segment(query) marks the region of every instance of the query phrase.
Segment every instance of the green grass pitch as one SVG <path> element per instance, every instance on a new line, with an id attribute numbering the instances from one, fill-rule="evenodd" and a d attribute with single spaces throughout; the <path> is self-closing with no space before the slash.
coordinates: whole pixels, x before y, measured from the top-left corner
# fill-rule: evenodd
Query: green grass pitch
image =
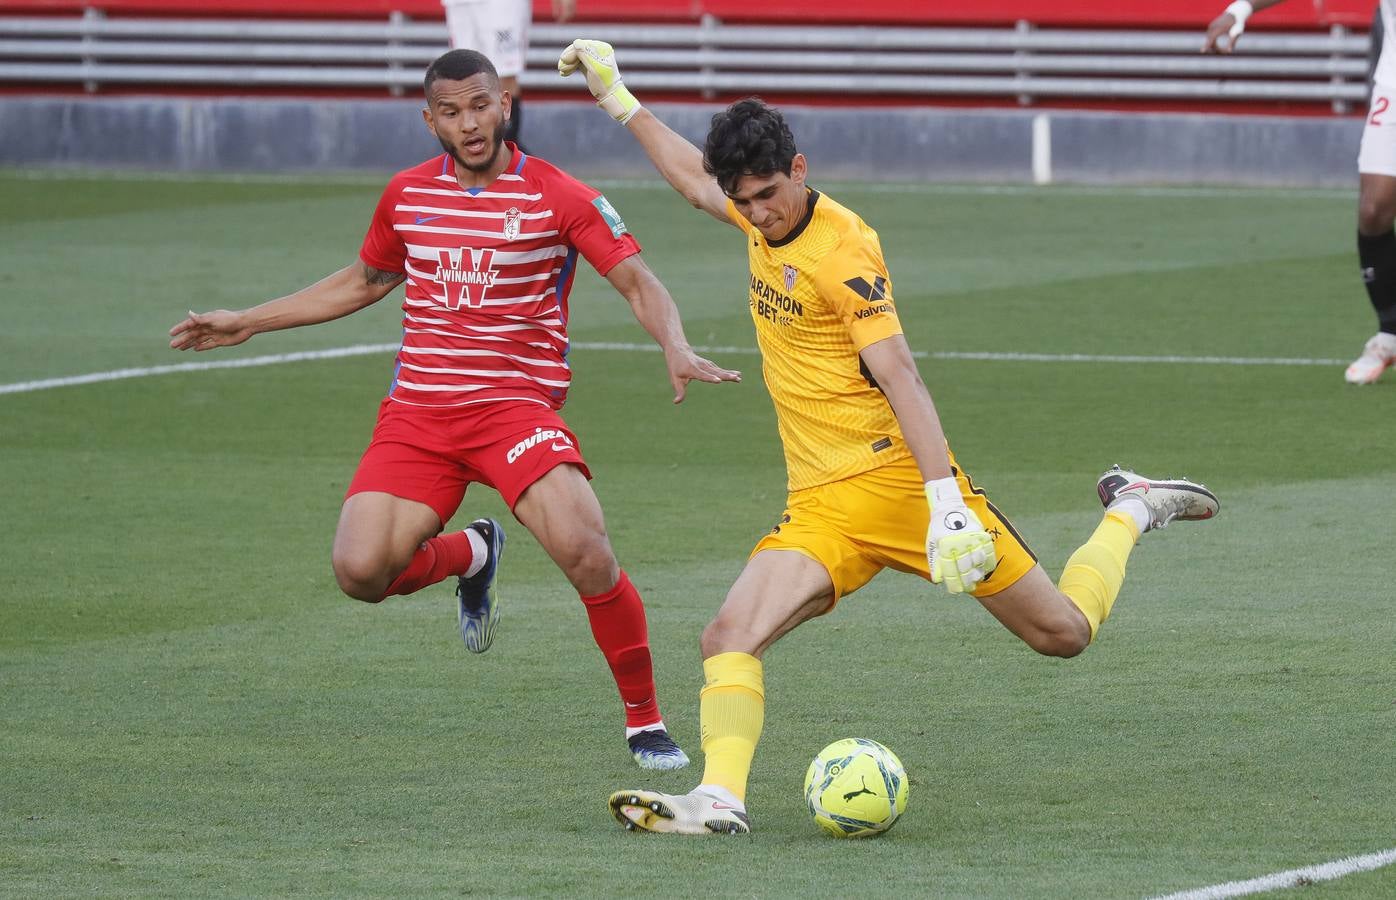
<path id="1" fill-rule="evenodd" d="M 517 524 L 501 577 L 503 620 L 497 645 L 481 658 L 463 652 L 448 584 L 370 607 L 339 595 L 328 566 L 337 509 L 391 375 L 390 353 L 334 360 L 174 374 L 0 396 L 0 896 L 736 896 L 1140 897 L 1256 876 L 1396 846 L 1396 616 L 1392 545 L 1396 483 L 1396 375 L 1372 389 L 1346 386 L 1339 366 L 922 359 L 921 366 L 959 458 L 1020 529 L 1053 575 L 1099 519 L 1093 479 L 1112 462 L 1206 480 L 1224 503 L 1218 520 L 1145 537 L 1101 640 L 1075 661 L 1039 659 L 973 603 L 893 572 L 781 642 L 767 657 L 768 722 L 753 770 L 751 839 L 682 840 L 627 835 L 608 818 L 605 796 L 625 786 L 687 791 L 700 773 L 642 774 L 624 753 L 618 701 L 575 594 Z M 1351 359 L 1373 328 L 1352 249 L 1354 197 L 1337 193 L 820 186 L 880 230 L 907 336 L 916 351 Z M 746 308 L 743 243 L 658 185 L 607 188 L 679 302 L 691 341 L 746 374 L 742 385 L 699 386 L 675 409 L 657 353 L 578 349 L 568 419 L 583 441 L 617 552 L 646 598 L 665 719 L 697 757 L 698 635 L 755 541 L 782 512 L 785 475 Z M 190 361 L 167 350 L 165 332 L 187 309 L 244 306 L 293 289 L 353 260 L 381 180 L 255 182 L 43 177 L 0 175 L 0 383 Z M 799 792 L 807 762 L 821 746 L 843 736 L 875 737 L 897 751 L 912 777 L 908 812 L 887 837 L 862 843 L 828 840 L 807 817 Z M 397 293 L 372 310 L 322 327 L 266 336 L 200 361 L 396 340 Z M 586 268 L 573 295 L 572 336 L 579 343 L 647 341 L 622 300 Z M 1396 868 L 1311 888 L 1323 896 L 1396 896 Z M 474 488 L 456 522 L 505 511 L 492 491 Z"/>

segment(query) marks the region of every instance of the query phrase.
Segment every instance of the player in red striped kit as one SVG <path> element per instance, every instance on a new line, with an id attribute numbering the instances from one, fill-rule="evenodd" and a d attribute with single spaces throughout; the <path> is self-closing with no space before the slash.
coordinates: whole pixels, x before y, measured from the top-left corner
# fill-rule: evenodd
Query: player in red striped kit
<path id="1" fill-rule="evenodd" d="M 375 432 L 347 492 L 333 546 L 333 569 L 345 594 L 369 602 L 411 593 L 455 575 L 462 637 L 474 653 L 489 648 L 500 611 L 493 585 L 505 534 L 497 521 L 480 518 L 459 532 L 441 534 L 472 482 L 494 487 L 577 589 L 625 704 L 627 740 L 637 763 L 648 768 L 679 768 L 689 761 L 665 730 L 656 699 L 644 610 L 640 596 L 616 561 L 576 438 L 558 414 L 569 385 L 567 300 L 580 254 L 628 300 L 638 321 L 662 348 L 677 403 L 690 381 L 737 381 L 741 376 L 696 355 L 687 344 L 673 299 L 638 256 L 639 246 L 605 196 L 502 139 L 512 104 L 489 60 L 475 51 L 454 50 L 437 59 L 426 73 L 424 119 L 446 153 L 394 176 L 381 197 L 357 261 L 307 288 L 249 309 L 191 314 L 171 329 L 172 348 L 202 350 L 238 344 L 257 333 L 329 321 L 367 307 L 406 281 L 402 342 L 392 387 L 381 405 Z"/>

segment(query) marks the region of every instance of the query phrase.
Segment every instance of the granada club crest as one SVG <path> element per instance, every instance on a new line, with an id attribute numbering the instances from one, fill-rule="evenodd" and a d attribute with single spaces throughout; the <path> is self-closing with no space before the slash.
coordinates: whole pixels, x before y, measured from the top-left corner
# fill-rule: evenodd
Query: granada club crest
<path id="1" fill-rule="evenodd" d="M 788 264 L 783 266 L 783 275 L 784 285 L 787 293 L 792 292 L 798 275 L 798 272 L 796 268 Z"/>
<path id="2" fill-rule="evenodd" d="M 503 236 L 506 241 L 512 241 L 516 239 L 520 232 L 520 223 L 521 215 L 520 211 L 517 207 L 513 207 L 505 212 L 504 217 Z"/>
<path id="3" fill-rule="evenodd" d="M 492 264 L 495 252 L 494 248 L 447 248 L 439 250 L 439 262 L 436 278 L 445 290 L 444 302 L 447 309 L 458 310 L 463 307 L 476 308 L 483 306 L 487 290 L 493 285 L 498 274 Z"/>

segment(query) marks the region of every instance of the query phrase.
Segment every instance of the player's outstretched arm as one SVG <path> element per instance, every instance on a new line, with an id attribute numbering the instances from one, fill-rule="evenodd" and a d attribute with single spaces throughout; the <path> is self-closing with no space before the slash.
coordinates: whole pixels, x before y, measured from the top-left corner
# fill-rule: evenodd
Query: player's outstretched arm
<path id="1" fill-rule="evenodd" d="M 696 354 L 686 340 L 677 308 L 666 288 L 638 256 L 632 255 L 613 267 L 605 277 L 628 301 L 637 320 L 663 350 L 670 381 L 674 390 L 674 403 L 683 402 L 688 382 L 695 380 L 711 383 L 738 382 L 742 379 L 739 371 L 727 370 Z"/>
<path id="2" fill-rule="evenodd" d="M 704 170 L 702 151 L 672 129 L 647 109 L 641 108 L 626 126 L 645 150 L 652 163 L 669 184 L 694 207 L 707 213 L 723 223 L 740 227 L 729 215 L 727 198 L 715 180 Z"/>
<path id="3" fill-rule="evenodd" d="M 726 197 L 711 176 L 704 170 L 701 151 L 642 106 L 625 85 L 611 45 L 601 41 L 577 39 L 563 51 L 558 64 L 558 72 L 565 77 L 577 71 L 583 72 L 589 89 L 600 107 L 620 123 L 625 125 L 639 142 L 658 171 L 690 204 L 727 224 L 737 225 L 728 217 Z"/>
<path id="4" fill-rule="evenodd" d="M 205 313 L 189 312 L 188 316 L 169 330 L 171 349 L 201 351 L 240 344 L 255 334 L 330 321 L 352 313 L 379 300 L 405 279 L 403 274 L 379 270 L 357 260 L 352 264 L 301 290 L 247 309 L 232 311 L 220 309 Z"/>
<path id="5" fill-rule="evenodd" d="M 890 404 L 923 477 L 930 513 L 926 550 L 931 579 L 954 593 L 969 592 L 992 571 L 997 563 L 993 540 L 968 506 L 951 471 L 944 435 L 934 404 L 920 376 L 905 338 L 898 333 L 863 348 L 860 355 Z"/>
<path id="6" fill-rule="evenodd" d="M 1244 32 L 1249 17 L 1254 13 L 1278 4 L 1285 0 L 1235 0 L 1215 19 L 1209 24 L 1204 37 L 1203 53 L 1229 53 L 1233 51 L 1239 38 Z"/>

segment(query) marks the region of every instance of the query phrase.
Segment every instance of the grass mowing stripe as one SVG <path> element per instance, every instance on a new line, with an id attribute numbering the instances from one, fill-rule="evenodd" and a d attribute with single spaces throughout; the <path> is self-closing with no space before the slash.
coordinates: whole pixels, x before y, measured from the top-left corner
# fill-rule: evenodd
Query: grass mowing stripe
<path id="1" fill-rule="evenodd" d="M 1334 880 L 1350 874 L 1378 869 L 1396 863 L 1396 848 L 1360 856 L 1350 857 L 1314 866 L 1281 872 L 1244 881 L 1231 882 L 1167 895 L 1154 900 L 1219 900 L 1282 889 L 1308 886 L 1318 882 Z"/>
<path id="2" fill-rule="evenodd" d="M 307 351 L 234 359 L 123 369 L 0 385 L 0 394 L 23 393 L 47 389 L 151 376 L 218 369 L 243 368 L 322 359 L 331 359 L 393 351 L 400 345 L 384 343 L 355 345 L 316 351 Z M 943 360 L 1003 361 L 1018 362 L 1233 365 L 1320 366 L 1336 366 L 1344 364 L 1342 360 L 1317 358 L 1245 357 L 1222 356 L 1049 354 L 1037 353 L 999 352 L 913 351 L 913 357 Z M 577 350 L 659 352 L 658 345 L 617 342 L 579 342 L 572 345 Z M 757 348 L 729 346 L 699 346 L 694 349 L 702 353 L 756 354 Z"/>

